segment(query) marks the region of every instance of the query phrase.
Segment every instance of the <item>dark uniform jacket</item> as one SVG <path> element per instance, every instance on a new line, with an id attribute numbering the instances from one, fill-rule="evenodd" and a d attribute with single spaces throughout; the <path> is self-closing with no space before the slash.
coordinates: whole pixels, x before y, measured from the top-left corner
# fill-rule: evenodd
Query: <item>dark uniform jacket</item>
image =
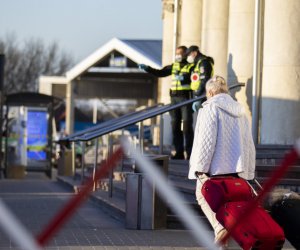
<path id="1" fill-rule="evenodd" d="M 195 71 L 198 67 L 199 72 L 199 76 L 201 83 L 198 89 L 194 91 L 194 95 L 197 96 L 199 96 L 205 93 L 205 90 L 206 82 L 211 78 L 213 74 L 213 70 L 214 60 L 212 57 L 207 56 L 203 54 L 199 54 L 195 59 Z M 201 61 L 199 65 L 198 64 L 201 59 Z"/>

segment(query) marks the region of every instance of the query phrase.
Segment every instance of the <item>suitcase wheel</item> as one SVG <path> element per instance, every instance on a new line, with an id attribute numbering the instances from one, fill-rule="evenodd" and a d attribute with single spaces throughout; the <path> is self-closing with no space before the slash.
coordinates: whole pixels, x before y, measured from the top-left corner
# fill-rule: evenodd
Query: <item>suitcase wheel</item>
<path id="1" fill-rule="evenodd" d="M 276 246 L 275 249 L 276 250 L 281 250 L 284 244 L 285 240 L 282 240 L 278 241 Z"/>
<path id="2" fill-rule="evenodd" d="M 259 250 L 262 243 L 261 241 L 257 240 L 253 245 L 253 247 L 251 247 L 251 250 Z"/>

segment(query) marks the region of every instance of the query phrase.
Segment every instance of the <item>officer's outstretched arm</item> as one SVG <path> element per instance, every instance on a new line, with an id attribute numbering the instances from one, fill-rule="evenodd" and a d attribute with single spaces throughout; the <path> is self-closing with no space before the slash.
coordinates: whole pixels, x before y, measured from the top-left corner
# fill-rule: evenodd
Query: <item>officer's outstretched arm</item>
<path id="1" fill-rule="evenodd" d="M 172 65 L 168 65 L 166 66 L 161 69 L 155 69 L 149 66 L 147 70 L 147 72 L 155 76 L 159 77 L 163 77 L 170 76 L 172 73 Z"/>

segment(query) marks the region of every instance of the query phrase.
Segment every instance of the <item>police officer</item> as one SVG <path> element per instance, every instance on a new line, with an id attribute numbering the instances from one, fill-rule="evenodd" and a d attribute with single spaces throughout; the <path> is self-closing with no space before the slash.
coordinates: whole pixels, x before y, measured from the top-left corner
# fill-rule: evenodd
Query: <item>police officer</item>
<path id="1" fill-rule="evenodd" d="M 139 64 L 139 68 L 158 77 L 172 76 L 172 82 L 170 90 L 171 104 L 176 104 L 192 98 L 191 80 L 191 73 L 195 65 L 187 63 L 186 58 L 186 54 L 187 48 L 184 46 L 180 46 L 176 48 L 175 62 L 160 69 L 155 69 L 149 66 L 143 64 Z M 187 105 L 177 109 L 170 112 L 172 129 L 173 143 L 176 153 L 170 158 L 175 159 L 185 159 L 184 154 L 184 138 L 185 142 L 186 159 L 189 159 L 191 152 L 193 141 L 193 113 L 191 105 Z M 181 130 L 181 121 L 183 121 L 183 130 Z"/>
<path id="2" fill-rule="evenodd" d="M 194 96 L 196 97 L 200 96 L 205 93 L 205 86 L 207 81 L 212 77 L 214 73 L 213 71 L 214 61 L 212 57 L 207 56 L 203 54 L 199 51 L 199 47 L 195 45 L 193 45 L 188 48 L 187 53 L 187 59 L 188 63 L 194 63 L 194 68 L 192 73 L 191 74 L 191 88 L 194 92 Z M 201 102 L 194 102 L 192 107 L 194 111 L 198 111 L 198 110 L 201 106 Z"/>

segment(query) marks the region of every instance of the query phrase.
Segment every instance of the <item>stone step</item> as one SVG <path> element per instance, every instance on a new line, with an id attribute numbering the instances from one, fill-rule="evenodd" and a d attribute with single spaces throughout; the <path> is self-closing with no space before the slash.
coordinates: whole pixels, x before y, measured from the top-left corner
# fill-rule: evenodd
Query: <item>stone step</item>
<path id="1" fill-rule="evenodd" d="M 114 183 L 114 192 L 112 197 L 109 197 L 109 193 L 107 191 L 99 189 L 95 191 L 90 195 L 90 199 L 98 205 L 106 212 L 111 216 L 115 218 L 124 223 L 125 223 L 126 213 L 126 203 L 124 194 L 125 192 L 125 183 L 119 181 L 116 183 Z M 184 229 L 183 225 L 177 217 L 178 216 L 174 215 L 172 209 L 168 206 L 167 224 L 167 228 L 172 229 Z M 62 183 L 78 191 L 82 187 L 81 182 L 77 177 L 77 180 L 71 177 L 58 176 L 57 179 Z M 196 202 L 187 203 L 198 215 L 199 220 L 205 221 L 207 225 L 208 224 L 207 220 L 203 214 L 200 208 Z"/>
<path id="2" fill-rule="evenodd" d="M 113 189 L 113 197 L 108 197 L 109 181 L 107 178 L 99 181 L 97 185 L 98 189 L 92 194 L 91 199 L 99 204 L 111 214 L 123 222 L 126 216 L 125 212 L 126 200 L 126 174 L 134 172 L 134 162 L 130 159 L 124 159 L 124 164 L 122 168 L 118 167 L 114 172 Z M 189 162 L 185 160 L 169 160 L 168 177 L 171 185 L 182 194 L 188 205 L 198 214 L 199 220 L 202 220 L 210 226 L 207 220 L 203 214 L 195 199 L 195 180 L 189 180 L 188 178 Z M 257 148 L 256 171 L 258 181 L 262 184 L 266 181 L 268 177 L 279 165 L 284 155 L 291 147 L 277 147 L 274 149 L 270 146 L 266 146 Z M 290 168 L 285 178 L 280 181 L 277 187 L 288 188 L 296 192 L 300 193 L 300 164 L 296 164 Z M 184 227 L 170 207 L 168 208 L 167 223 L 167 228 L 183 229 Z M 92 173 L 92 168 L 86 170 L 85 174 L 89 177 Z"/>
<path id="3" fill-rule="evenodd" d="M 169 168 L 168 175 L 169 180 L 173 183 L 176 189 L 181 192 L 189 195 L 194 196 L 195 192 L 195 181 L 187 179 L 188 170 L 184 167 L 187 161 L 181 160 L 177 162 L 171 159 Z M 284 179 L 281 180 L 278 185 L 283 186 L 287 188 L 291 187 L 293 190 L 297 190 L 297 186 L 300 186 L 300 166 L 292 166 L 287 173 Z M 125 186 L 126 174 L 129 172 L 114 172 L 114 191 L 121 193 L 125 197 L 126 193 Z M 265 165 L 261 165 L 257 166 L 256 176 L 262 183 L 267 179 L 277 166 L 270 164 Z M 102 190 L 108 191 L 108 179 L 104 179 L 98 182 L 98 187 Z"/>
<path id="4" fill-rule="evenodd" d="M 273 155 L 275 154 L 282 155 L 286 153 L 292 149 L 294 147 L 291 145 L 256 145 L 256 153 L 260 155 L 264 154 L 269 155 Z"/>
<path id="5" fill-rule="evenodd" d="M 275 187 L 278 188 L 290 189 L 290 190 L 295 192 L 300 193 L 300 179 L 286 178 L 284 178 L 277 183 Z M 258 182 L 262 185 L 267 181 L 269 177 L 257 177 Z"/>
<path id="6" fill-rule="evenodd" d="M 167 217 L 167 228 L 170 229 L 186 229 L 183 222 L 178 218 L 178 216 L 172 214 L 168 214 Z M 208 229 L 208 230 L 212 230 L 212 228 L 209 222 L 205 216 L 204 215 L 202 216 L 198 216 L 199 224 L 200 222 L 204 223 L 201 225 L 206 225 Z"/>
<path id="7" fill-rule="evenodd" d="M 176 183 L 182 183 L 178 185 L 181 186 L 183 192 L 191 192 L 186 190 L 186 186 L 192 181 L 187 179 L 188 173 L 187 161 L 183 160 L 170 160 L 170 163 L 168 173 L 168 178 Z M 288 185 L 292 184 L 293 186 L 299 184 L 299 181 L 296 180 L 300 178 L 300 165 L 294 165 L 289 168 L 283 180 L 280 181 L 280 184 L 284 184 Z M 264 164 L 260 163 L 256 168 L 256 174 L 257 178 L 266 177 L 270 176 L 271 174 L 279 165 L 274 163 L 270 163 Z M 119 180 L 125 182 L 126 174 L 134 170 L 127 167 L 126 172 L 114 171 L 114 180 Z M 92 170 L 87 168 L 85 175 L 89 177 L 92 173 Z M 107 188 L 107 185 L 102 182 L 98 185 L 104 187 L 102 188 Z M 77 173 L 80 174 L 81 172 Z"/>
<path id="8" fill-rule="evenodd" d="M 124 197 L 120 196 L 116 191 L 111 198 L 110 196 L 109 198 L 109 193 L 104 190 L 98 189 L 90 194 L 90 199 L 93 201 L 102 206 L 100 208 L 106 211 L 114 217 L 122 221 L 124 221 L 125 215 L 125 202 Z M 82 186 L 81 181 L 78 179 L 72 177 L 66 176 L 57 176 L 58 181 L 63 184 L 70 187 L 75 191 L 75 190 L 79 190 Z"/>
<path id="9" fill-rule="evenodd" d="M 118 194 L 114 193 L 112 197 L 109 197 L 108 191 L 98 190 L 94 192 L 93 193 L 90 197 L 91 200 L 101 207 L 101 209 L 108 213 L 111 217 L 113 217 L 122 222 L 125 223 L 126 213 L 124 198 L 119 196 Z"/>
<path id="10" fill-rule="evenodd" d="M 260 165 L 256 167 L 256 176 L 259 177 L 268 177 L 280 166 L 276 165 L 271 165 L 267 164 L 265 165 Z M 287 170 L 284 176 L 284 179 L 291 179 L 289 178 L 295 179 L 299 179 L 300 181 L 300 165 L 293 165 L 295 166 L 290 166 Z"/>

